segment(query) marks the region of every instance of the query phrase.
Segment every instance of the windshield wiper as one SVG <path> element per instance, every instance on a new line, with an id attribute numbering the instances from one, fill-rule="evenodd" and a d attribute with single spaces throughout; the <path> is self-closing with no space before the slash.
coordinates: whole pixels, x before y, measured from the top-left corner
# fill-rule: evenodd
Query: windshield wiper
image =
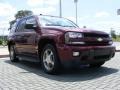
<path id="1" fill-rule="evenodd" d="M 67 26 L 61 26 L 64 27 L 76 27 L 74 26 L 69 26 L 65 25 Z"/>
<path id="2" fill-rule="evenodd" d="M 62 25 L 54 24 L 46 24 L 46 26 L 60 26 Z"/>
<path id="3" fill-rule="evenodd" d="M 67 27 L 76 27 L 74 26 L 65 25 L 53 24 L 46 24 L 46 26 L 56 26 Z"/>

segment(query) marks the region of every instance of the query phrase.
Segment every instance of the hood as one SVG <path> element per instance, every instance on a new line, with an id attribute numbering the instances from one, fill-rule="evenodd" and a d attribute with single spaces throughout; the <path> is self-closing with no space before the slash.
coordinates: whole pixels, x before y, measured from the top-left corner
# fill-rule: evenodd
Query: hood
<path id="1" fill-rule="evenodd" d="M 46 27 L 47 30 L 59 31 L 63 32 L 67 32 L 71 31 L 72 32 L 78 32 L 85 33 L 89 33 L 102 34 L 108 34 L 105 32 L 91 29 L 79 28 L 65 27 Z"/>

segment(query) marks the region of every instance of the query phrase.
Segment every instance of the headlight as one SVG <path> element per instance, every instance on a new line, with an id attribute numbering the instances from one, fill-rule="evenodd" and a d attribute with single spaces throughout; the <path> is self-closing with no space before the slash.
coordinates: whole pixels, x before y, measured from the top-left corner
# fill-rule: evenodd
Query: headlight
<path id="1" fill-rule="evenodd" d="M 82 34 L 81 33 L 73 32 L 67 32 L 66 35 L 70 38 L 82 38 Z"/>
<path id="2" fill-rule="evenodd" d="M 65 43 L 68 44 L 84 44 L 84 42 L 80 41 L 80 38 L 83 38 L 83 34 L 82 33 L 74 32 L 67 32 L 65 35 Z"/>

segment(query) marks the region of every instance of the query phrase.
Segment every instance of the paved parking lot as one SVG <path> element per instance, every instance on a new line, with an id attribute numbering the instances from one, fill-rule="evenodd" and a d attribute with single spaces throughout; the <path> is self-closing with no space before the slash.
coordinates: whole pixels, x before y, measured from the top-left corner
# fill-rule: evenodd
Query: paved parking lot
<path id="1" fill-rule="evenodd" d="M 120 42 L 115 42 L 112 44 L 116 47 L 116 51 L 120 51 Z"/>
<path id="2" fill-rule="evenodd" d="M 97 69 L 93 69 L 86 67 L 81 67 L 81 68 L 77 70 L 73 69 L 69 70 L 65 70 L 59 75 L 50 75 L 46 74 L 42 71 L 40 66 L 39 64 L 22 61 L 18 63 L 14 63 L 10 62 L 9 57 L 7 57 L 7 55 L 8 53 L 6 48 L 0 48 L 0 52 L 5 54 L 6 52 L 6 55 L 2 55 L 2 57 L 0 57 L 0 90 L 120 90 L 120 52 L 117 52 L 114 58 L 111 60 L 105 63 L 102 68 Z"/>

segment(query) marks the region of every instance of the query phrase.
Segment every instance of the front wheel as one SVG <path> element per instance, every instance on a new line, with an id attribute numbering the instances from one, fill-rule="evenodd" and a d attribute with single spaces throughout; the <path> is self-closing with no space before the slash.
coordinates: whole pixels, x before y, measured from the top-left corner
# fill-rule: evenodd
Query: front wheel
<path id="1" fill-rule="evenodd" d="M 105 62 L 100 62 L 98 63 L 90 64 L 90 67 L 93 68 L 98 68 L 102 66 Z"/>
<path id="2" fill-rule="evenodd" d="M 58 73 L 60 68 L 60 64 L 56 49 L 55 49 L 53 45 L 49 44 L 47 44 L 44 48 L 41 55 L 42 63 L 42 67 L 44 71 L 50 74 L 57 74 Z"/>
<path id="3" fill-rule="evenodd" d="M 9 54 L 11 62 L 18 62 L 18 58 L 16 56 L 14 45 L 11 45 L 10 47 Z"/>

